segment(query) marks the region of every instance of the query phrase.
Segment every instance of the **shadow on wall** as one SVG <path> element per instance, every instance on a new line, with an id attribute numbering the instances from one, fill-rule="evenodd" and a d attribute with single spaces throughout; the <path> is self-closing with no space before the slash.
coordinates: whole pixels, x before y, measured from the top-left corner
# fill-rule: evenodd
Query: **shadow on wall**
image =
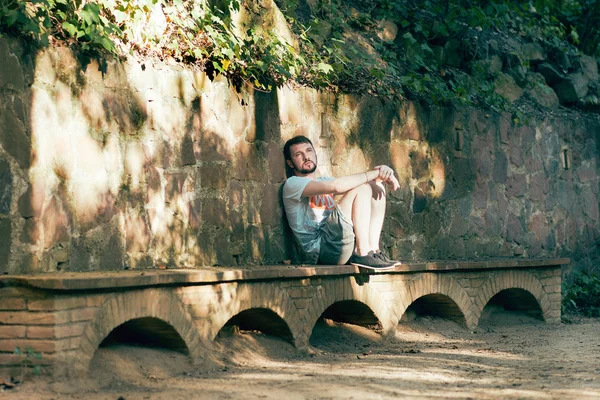
<path id="1" fill-rule="evenodd" d="M 93 62 L 84 71 L 68 48 L 54 49 L 18 58 L 16 49 L 1 41 L 0 51 L 7 54 L 8 66 L 31 69 L 18 90 L 13 83 L 2 83 L 1 90 L 12 100 L 1 105 L 2 145 L 0 208 L 0 261 L 7 272 L 72 271 L 131 268 L 278 263 L 290 258 L 293 245 L 284 223 L 279 191 L 284 180 L 285 165 L 281 151 L 284 141 L 299 133 L 310 137 L 318 148 L 321 171 L 337 176 L 358 172 L 386 162 L 396 169 L 402 188 L 391 195 L 381 243 L 394 257 L 406 260 L 526 255 L 533 256 L 579 251 L 578 232 L 588 238 L 583 248 L 593 247 L 598 229 L 597 195 L 593 187 L 594 172 L 558 173 L 561 142 L 587 143 L 585 137 L 563 138 L 544 124 L 541 134 L 534 128 L 513 127 L 506 116 L 448 108 L 430 108 L 417 103 L 391 104 L 378 99 L 283 88 L 266 94 L 247 88 L 237 95 L 220 76 L 211 82 L 201 73 L 174 70 L 147 63 L 108 64 L 105 75 Z M 585 153 L 587 145 L 573 153 L 571 169 L 586 168 L 593 172 L 595 156 Z M 581 196 L 577 208 L 563 200 L 567 193 Z M 557 219 L 560 224 L 555 230 L 548 221 Z M 574 223 L 586 218 L 591 222 L 580 225 Z M 565 211 L 557 214 L 557 204 Z"/>
<path id="2" fill-rule="evenodd" d="M 340 96 L 330 100 L 331 115 L 325 119 L 323 134 L 331 150 L 331 167 L 335 176 L 359 172 L 376 165 L 387 164 L 395 169 L 401 185 L 399 190 L 389 194 L 388 216 L 385 221 L 382 245 L 396 257 L 403 259 L 446 258 L 451 255 L 452 246 L 448 241 L 448 231 L 443 228 L 452 225 L 455 216 L 460 215 L 460 219 L 472 212 L 472 206 L 469 199 L 475 185 L 475 172 L 471 163 L 469 149 L 463 146 L 464 140 L 463 136 L 464 122 L 454 108 L 433 108 L 417 103 L 405 103 L 401 105 L 375 98 L 346 96 Z M 462 208 L 456 211 L 448 206 L 458 199 Z M 452 239 L 461 243 L 466 239 L 462 233 Z M 346 115 L 346 123 L 341 123 Z"/>
<path id="3" fill-rule="evenodd" d="M 250 90 L 237 96 L 223 79 L 208 81 L 204 75 L 191 72 L 163 72 L 151 65 L 109 63 L 104 74 L 94 62 L 84 70 L 67 48 L 41 52 L 31 58 L 35 60 L 28 109 L 23 121 L 31 129 L 31 165 L 24 163 L 23 177 L 28 187 L 18 199 L 19 217 L 9 215 L 0 221 L 9 227 L 6 237 L 17 238 L 6 250 L 17 249 L 8 269 L 13 272 L 72 271 L 150 267 L 253 264 L 286 259 L 277 193 L 283 179 L 278 93 L 254 93 Z M 16 220 L 17 233 L 10 231 L 10 218 Z M 13 179 L 9 167 L 6 179 Z M 239 96 L 246 96 L 244 107 Z M 14 195 L 6 190 L 3 196 Z"/>

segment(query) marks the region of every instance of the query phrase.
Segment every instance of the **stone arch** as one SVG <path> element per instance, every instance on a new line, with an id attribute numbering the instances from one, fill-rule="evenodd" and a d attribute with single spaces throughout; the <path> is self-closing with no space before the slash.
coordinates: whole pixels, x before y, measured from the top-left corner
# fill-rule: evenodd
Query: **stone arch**
<path id="1" fill-rule="evenodd" d="M 372 284 L 368 283 L 358 284 L 354 276 L 346 277 L 333 278 L 322 281 L 321 285 L 315 288 L 315 292 L 311 299 L 307 309 L 303 311 L 303 318 L 301 319 L 300 334 L 296 339 L 296 346 L 299 348 L 308 348 L 310 336 L 314 327 L 318 320 L 326 310 L 337 302 L 354 300 L 361 303 L 370 309 L 381 324 L 383 328 L 383 333 L 388 333 L 393 326 L 391 322 L 391 313 L 384 297 Z"/>
<path id="2" fill-rule="evenodd" d="M 151 288 L 143 290 L 123 292 L 110 297 L 102 305 L 92 320 L 87 324 L 82 335 L 79 348 L 79 356 L 73 369 L 79 373 L 85 373 L 96 351 L 103 340 L 116 328 L 129 321 L 142 318 L 155 318 L 171 326 L 179 335 L 185 344 L 192 360 L 198 360 L 205 357 L 206 351 L 198 334 L 190 316 L 184 308 L 180 300 L 168 290 Z"/>
<path id="3" fill-rule="evenodd" d="M 398 297 L 400 301 L 395 304 L 396 325 L 410 306 L 419 299 L 425 296 L 438 294 L 444 296 L 454 302 L 462 314 L 466 327 L 470 329 L 476 326 L 476 319 L 473 310 L 473 304 L 467 292 L 454 278 L 441 274 L 425 273 L 408 282 L 398 288 Z"/>
<path id="4" fill-rule="evenodd" d="M 244 312 L 251 310 L 265 309 L 271 311 L 280 318 L 290 331 L 292 339 L 294 343 L 298 333 L 295 328 L 298 324 L 293 324 L 293 317 L 295 308 L 284 290 L 273 284 L 261 282 L 262 283 L 226 284 L 221 288 L 229 293 L 226 300 L 224 295 L 214 301 L 210 316 L 210 322 L 204 329 L 205 337 L 212 342 L 216 337 L 220 330 L 234 317 Z"/>
<path id="5" fill-rule="evenodd" d="M 511 270 L 507 271 L 501 271 L 489 278 L 479 290 L 475 298 L 475 312 L 476 322 L 478 325 L 483 309 L 494 296 L 504 290 L 509 289 L 521 289 L 526 291 L 534 297 L 540 307 L 544 320 L 548 320 L 548 313 L 551 308 L 550 302 L 539 279 L 530 273 L 524 271 Z"/>

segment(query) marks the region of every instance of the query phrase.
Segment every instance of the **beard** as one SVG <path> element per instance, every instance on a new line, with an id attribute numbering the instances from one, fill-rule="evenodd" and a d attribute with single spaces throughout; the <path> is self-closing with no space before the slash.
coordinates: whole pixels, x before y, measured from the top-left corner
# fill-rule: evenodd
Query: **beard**
<path id="1" fill-rule="evenodd" d="M 317 165 L 316 160 L 315 162 L 311 161 L 312 165 L 312 166 L 308 168 L 304 168 L 303 166 L 297 167 L 294 162 L 294 170 L 295 170 L 301 174 L 305 175 L 308 174 L 315 172 Z"/>

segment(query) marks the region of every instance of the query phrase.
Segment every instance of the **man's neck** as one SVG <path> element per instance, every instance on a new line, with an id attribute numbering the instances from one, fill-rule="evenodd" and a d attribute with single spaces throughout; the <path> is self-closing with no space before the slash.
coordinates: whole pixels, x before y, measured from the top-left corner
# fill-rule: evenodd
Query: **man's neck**
<path id="1" fill-rule="evenodd" d="M 315 172 L 314 172 L 307 174 L 303 174 L 297 171 L 294 171 L 295 176 L 309 178 L 307 179 L 314 180 L 316 179 L 316 169 Z"/>

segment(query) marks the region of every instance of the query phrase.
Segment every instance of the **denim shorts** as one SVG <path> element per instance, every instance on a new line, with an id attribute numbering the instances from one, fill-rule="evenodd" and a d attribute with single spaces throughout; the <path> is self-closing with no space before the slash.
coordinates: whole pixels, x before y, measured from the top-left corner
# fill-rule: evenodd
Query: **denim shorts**
<path id="1" fill-rule="evenodd" d="M 327 265 L 342 265 L 346 264 L 354 251 L 355 243 L 355 237 L 351 220 L 345 216 L 337 204 L 334 209 L 322 224 L 320 228 L 321 234 L 318 264 Z"/>

